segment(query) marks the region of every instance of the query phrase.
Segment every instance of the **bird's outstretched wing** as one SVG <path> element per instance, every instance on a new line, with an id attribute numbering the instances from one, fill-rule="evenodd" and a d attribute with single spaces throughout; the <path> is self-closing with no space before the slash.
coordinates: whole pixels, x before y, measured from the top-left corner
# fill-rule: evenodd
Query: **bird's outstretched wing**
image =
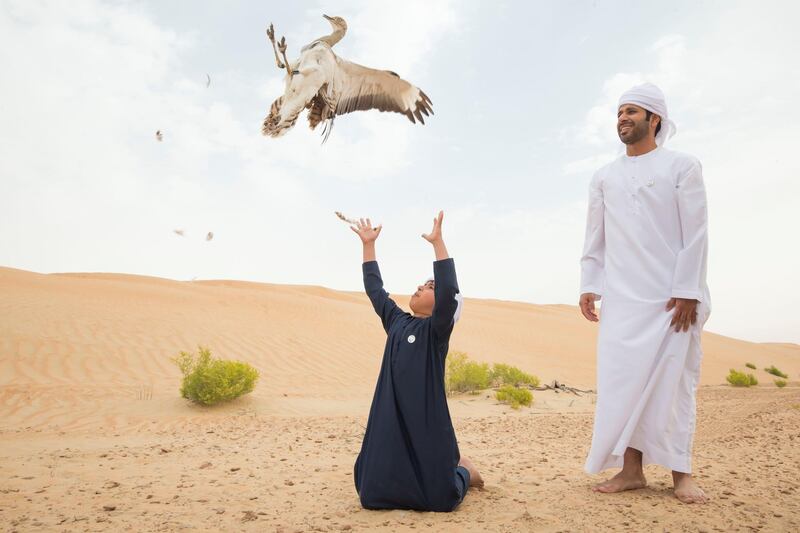
<path id="1" fill-rule="evenodd" d="M 380 111 L 395 112 L 406 115 L 412 123 L 415 123 L 415 118 L 424 124 L 423 115 L 428 116 L 433 113 L 431 101 L 423 91 L 404 80 L 395 73 L 390 71 L 373 69 L 356 64 L 337 57 L 339 73 L 344 75 L 341 91 L 336 101 L 335 115 L 340 115 L 360 110 L 376 109 Z"/>

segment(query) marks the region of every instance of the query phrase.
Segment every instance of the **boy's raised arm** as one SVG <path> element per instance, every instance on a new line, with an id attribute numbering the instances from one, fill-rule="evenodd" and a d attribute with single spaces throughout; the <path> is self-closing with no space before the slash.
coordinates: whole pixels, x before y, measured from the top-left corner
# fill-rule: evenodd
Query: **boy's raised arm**
<path id="1" fill-rule="evenodd" d="M 363 261 L 362 268 L 365 291 L 369 297 L 375 311 L 381 318 L 384 329 L 388 333 L 392 323 L 396 317 L 404 314 L 383 288 L 383 284 L 375 254 L 375 242 L 381 231 L 383 226 L 373 228 L 370 219 L 360 219 L 357 225 L 350 228 L 361 238 L 363 246 Z"/>
<path id="2" fill-rule="evenodd" d="M 456 296 L 459 292 L 455 269 L 454 262 L 449 256 L 447 249 L 443 240 L 441 228 L 443 219 L 443 214 L 442 210 L 434 220 L 432 232 L 421 236 L 433 245 L 436 259 L 434 263 L 434 280 L 435 302 L 432 314 L 432 325 L 437 336 L 443 340 L 449 337 L 454 324 L 454 318 L 458 305 Z"/>

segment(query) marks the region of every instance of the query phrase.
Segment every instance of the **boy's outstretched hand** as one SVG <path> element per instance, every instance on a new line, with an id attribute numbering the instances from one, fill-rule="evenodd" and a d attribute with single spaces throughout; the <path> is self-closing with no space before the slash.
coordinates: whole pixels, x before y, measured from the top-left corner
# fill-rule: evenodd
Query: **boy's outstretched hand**
<path id="1" fill-rule="evenodd" d="M 422 237 L 431 243 L 435 243 L 437 241 L 441 241 L 442 239 L 441 227 L 443 219 L 443 211 L 440 211 L 437 217 L 433 219 L 433 228 L 429 234 L 422 234 Z"/>
<path id="2" fill-rule="evenodd" d="M 374 229 L 369 218 L 365 219 L 361 218 L 358 222 L 356 226 L 350 226 L 351 230 L 355 232 L 359 237 L 364 245 L 365 244 L 373 243 L 379 235 L 382 229 L 382 224 Z"/>
<path id="3" fill-rule="evenodd" d="M 433 228 L 429 234 L 422 234 L 422 237 L 433 245 L 436 258 L 436 260 L 441 260 L 449 258 L 448 252 L 443 240 L 441 228 L 443 219 L 443 211 L 440 211 L 437 217 L 433 221 Z"/>

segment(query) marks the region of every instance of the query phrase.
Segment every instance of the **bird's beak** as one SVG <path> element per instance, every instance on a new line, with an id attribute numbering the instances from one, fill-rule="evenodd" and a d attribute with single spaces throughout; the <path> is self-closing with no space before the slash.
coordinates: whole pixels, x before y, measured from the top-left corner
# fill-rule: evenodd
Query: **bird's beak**
<path id="1" fill-rule="evenodd" d="M 330 16 L 323 14 L 323 16 L 326 20 L 331 21 L 332 21 L 332 18 Z"/>

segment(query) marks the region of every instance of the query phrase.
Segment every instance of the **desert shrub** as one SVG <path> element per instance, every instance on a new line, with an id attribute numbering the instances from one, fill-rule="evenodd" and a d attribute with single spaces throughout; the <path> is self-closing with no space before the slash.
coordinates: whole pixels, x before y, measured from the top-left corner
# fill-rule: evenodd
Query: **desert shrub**
<path id="1" fill-rule="evenodd" d="M 752 369 L 756 369 L 756 365 L 748 362 L 745 366 L 748 368 Z"/>
<path id="2" fill-rule="evenodd" d="M 501 402 L 509 404 L 513 409 L 519 409 L 521 405 L 530 406 L 533 400 L 533 396 L 530 390 L 518 388 L 510 385 L 505 385 L 498 390 L 496 394 L 496 399 Z"/>
<path id="3" fill-rule="evenodd" d="M 788 375 L 781 371 L 773 365 L 772 365 L 768 368 L 763 369 L 768 373 L 777 377 L 787 379 Z"/>
<path id="4" fill-rule="evenodd" d="M 206 405 L 211 405 L 236 398 L 253 390 L 259 375 L 258 371 L 249 364 L 238 361 L 221 360 L 213 358 L 209 349 L 200 346 L 198 355 L 182 351 L 173 360 L 184 376 L 180 390 L 181 396 L 194 402 Z"/>
<path id="5" fill-rule="evenodd" d="M 511 385 L 515 387 L 522 385 L 528 385 L 534 387 L 539 385 L 539 377 L 524 372 L 518 368 L 506 364 L 498 363 L 493 365 L 490 378 L 491 381 L 494 386 Z"/>
<path id="6" fill-rule="evenodd" d="M 777 387 L 782 388 L 786 386 L 787 385 L 787 381 L 782 379 L 775 379 L 774 382 Z"/>
<path id="7" fill-rule="evenodd" d="M 747 387 L 759 384 L 757 380 L 753 374 L 746 374 L 743 372 L 736 371 L 735 369 L 730 369 L 730 374 L 725 378 L 732 386 L 741 387 Z"/>
<path id="8" fill-rule="evenodd" d="M 469 361 L 466 353 L 460 352 L 453 352 L 447 356 L 446 385 L 447 393 L 458 392 L 466 392 L 475 393 L 476 391 L 488 388 L 490 383 L 490 371 L 488 363 L 478 363 L 473 361 Z"/>

